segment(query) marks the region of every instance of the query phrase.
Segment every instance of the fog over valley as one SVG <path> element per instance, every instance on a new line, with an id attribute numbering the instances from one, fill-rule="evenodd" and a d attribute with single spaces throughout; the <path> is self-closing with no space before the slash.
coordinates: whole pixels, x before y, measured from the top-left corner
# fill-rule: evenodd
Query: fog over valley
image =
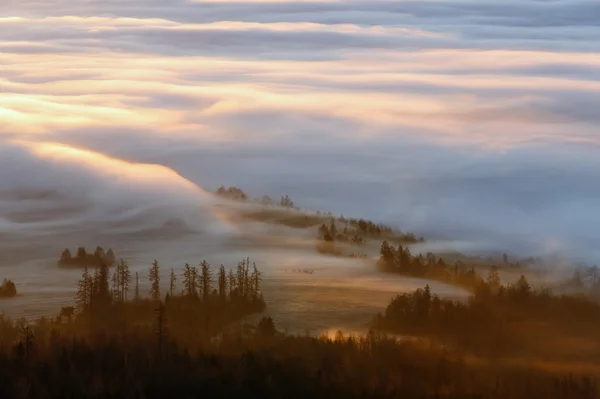
<path id="1" fill-rule="evenodd" d="M 532 284 L 550 284 L 572 274 L 574 264 L 593 265 L 600 259 L 600 6 L 597 1 L 575 0 L 540 1 L 438 0 L 414 1 L 321 0 L 307 1 L 62 0 L 49 2 L 0 0 L 0 251 L 0 276 L 16 282 L 20 295 L 0 303 L 0 312 L 30 318 L 52 314 L 73 299 L 82 270 L 56 267 L 63 249 L 110 247 L 140 275 L 142 292 L 148 291 L 147 271 L 155 258 L 162 267 L 164 285 L 171 268 L 180 271 L 185 263 L 233 266 L 248 255 L 263 272 L 266 310 L 280 327 L 295 332 L 364 331 L 373 314 L 383 309 L 392 296 L 428 285 L 441 297 L 464 300 L 470 291 L 441 281 L 384 273 L 376 268 L 382 239 L 368 239 L 360 257 L 341 257 L 316 251 L 320 222 L 329 224 L 329 215 L 362 218 L 425 238 L 425 242 L 410 242 L 411 251 L 481 256 L 499 262 L 504 252 L 512 259 L 545 258 L 545 275 L 530 271 Z M 250 198 L 241 202 L 214 194 L 220 185 L 240 187 Z M 265 194 L 275 201 L 288 194 L 299 210 L 258 203 Z M 324 220 L 299 228 L 280 221 L 315 216 Z M 520 274 L 507 273 L 502 280 L 515 281 Z"/>

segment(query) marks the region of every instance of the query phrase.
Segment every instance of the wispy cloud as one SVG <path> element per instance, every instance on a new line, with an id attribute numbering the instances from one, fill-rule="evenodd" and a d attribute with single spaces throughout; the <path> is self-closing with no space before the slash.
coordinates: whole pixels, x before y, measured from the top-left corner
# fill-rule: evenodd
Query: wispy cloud
<path id="1" fill-rule="evenodd" d="M 120 169 L 139 171 L 138 165 L 161 165 L 167 176 L 151 168 L 145 178 L 156 181 L 152 188 L 174 181 L 213 187 L 222 183 L 240 184 L 256 195 L 290 192 L 302 205 L 372 217 L 426 234 L 477 241 L 484 237 L 487 247 L 542 253 L 558 248 L 575 255 L 595 256 L 592 242 L 599 237 L 593 215 L 599 215 L 598 171 L 600 82 L 599 7 L 597 2 L 569 0 L 552 2 L 432 1 L 164 1 L 145 0 L 76 2 L 71 0 L 46 3 L 23 0 L 16 4 L 0 3 L 0 150 L 12 155 L 0 160 L 2 168 L 31 171 L 58 163 L 62 166 L 40 179 L 21 178 L 29 188 L 58 186 L 67 197 L 89 178 L 74 179 L 72 185 L 59 185 L 82 162 L 84 176 Z M 14 186 L 0 181 L 0 192 L 14 191 Z M 160 196 L 160 190 L 143 191 L 143 197 Z M 5 204 L 0 216 L 14 212 Z M 29 144 L 15 147 L 14 140 Z M 133 182 L 142 176 L 128 175 Z"/>

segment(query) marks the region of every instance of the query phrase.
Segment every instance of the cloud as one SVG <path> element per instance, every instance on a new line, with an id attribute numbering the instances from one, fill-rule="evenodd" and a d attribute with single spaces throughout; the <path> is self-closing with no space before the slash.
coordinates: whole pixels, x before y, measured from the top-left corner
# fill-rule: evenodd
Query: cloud
<path id="1" fill-rule="evenodd" d="M 17 231 L 16 225 L 40 227 L 57 220 L 45 220 L 44 211 L 52 208 L 66 220 L 66 231 L 82 220 L 89 231 L 101 221 L 125 218 L 138 230 L 146 228 L 143 217 L 152 221 L 152 228 L 191 212 L 198 201 L 198 222 L 212 220 L 208 197 L 199 187 L 214 188 L 221 184 L 238 184 L 256 196 L 289 194 L 302 206 L 375 218 L 430 237 L 458 239 L 469 249 L 509 250 L 526 255 L 559 251 L 594 260 L 597 222 L 592 215 L 600 214 L 596 205 L 598 132 L 597 105 L 600 101 L 600 51 L 597 30 L 600 8 L 592 1 L 402 1 L 205 1 L 201 2 L 144 0 L 76 2 L 65 0 L 48 4 L 24 0 L 0 16 L 0 146 L 6 155 L 0 163 L 25 185 L 3 190 L 4 231 Z M 33 196 L 24 209 L 11 195 Z"/>

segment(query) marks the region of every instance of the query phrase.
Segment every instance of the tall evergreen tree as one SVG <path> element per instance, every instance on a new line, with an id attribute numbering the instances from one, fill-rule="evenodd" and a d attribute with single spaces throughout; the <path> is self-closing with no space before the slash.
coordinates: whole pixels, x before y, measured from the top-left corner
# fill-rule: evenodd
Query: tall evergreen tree
<path id="1" fill-rule="evenodd" d="M 183 276 L 183 285 L 182 294 L 185 296 L 191 296 L 191 269 L 190 265 L 186 263 L 184 267 Z"/>
<path id="2" fill-rule="evenodd" d="M 151 297 L 154 301 L 160 301 L 161 296 L 160 295 L 160 284 L 159 265 L 156 259 L 149 270 L 149 278 L 151 285 L 150 293 Z"/>
<path id="3" fill-rule="evenodd" d="M 170 296 L 172 297 L 174 293 L 175 288 L 175 284 L 177 280 L 176 274 L 175 273 L 173 269 L 171 269 L 170 278 L 169 288 Z"/>
<path id="4" fill-rule="evenodd" d="M 120 301 L 123 302 L 127 301 L 127 295 L 132 278 L 128 263 L 122 259 L 121 259 L 117 267 L 117 271 L 119 276 L 120 294 Z"/>
<path id="5" fill-rule="evenodd" d="M 78 287 L 76 295 L 76 303 L 82 310 L 88 307 L 90 303 L 92 292 L 92 277 L 89 272 L 89 271 L 86 265 L 81 278 L 78 282 Z"/>
<path id="6" fill-rule="evenodd" d="M 329 230 L 330 234 L 334 240 L 337 237 L 338 233 L 337 227 L 336 226 L 335 219 L 332 219 L 331 221 Z"/>
<path id="7" fill-rule="evenodd" d="M 498 267 L 494 265 L 489 269 L 486 281 L 489 287 L 493 292 L 500 288 L 500 279 L 498 271 Z"/>
<path id="8" fill-rule="evenodd" d="M 228 282 L 229 294 L 230 298 L 232 297 L 234 293 L 237 288 L 236 283 L 236 276 L 235 276 L 233 271 L 231 270 L 229 270 L 228 275 Z"/>
<path id="9" fill-rule="evenodd" d="M 259 295 L 260 291 L 260 287 L 261 275 L 260 271 L 256 268 L 256 264 L 254 261 L 253 266 L 253 270 L 251 276 L 251 289 L 252 295 L 251 295 L 253 299 L 257 299 Z"/>
<path id="10" fill-rule="evenodd" d="M 207 300 L 211 292 L 212 280 L 212 272 L 209 264 L 204 260 L 203 260 L 201 264 L 201 276 L 200 281 L 201 293 L 204 300 Z"/>
<path id="11" fill-rule="evenodd" d="M 220 299 L 223 301 L 226 299 L 227 292 L 227 276 L 225 268 L 222 264 L 219 269 L 218 284 L 218 291 Z"/>
<path id="12" fill-rule="evenodd" d="M 136 276 L 135 287 L 134 299 L 135 301 L 139 301 L 141 299 L 140 295 L 139 284 L 139 276 L 137 271 L 135 275 Z"/>
<path id="13" fill-rule="evenodd" d="M 155 330 L 157 341 L 157 346 L 158 354 L 159 358 L 162 357 L 163 347 L 167 331 L 167 324 L 165 306 L 160 302 L 156 310 L 155 308 L 155 313 L 156 319 Z"/>

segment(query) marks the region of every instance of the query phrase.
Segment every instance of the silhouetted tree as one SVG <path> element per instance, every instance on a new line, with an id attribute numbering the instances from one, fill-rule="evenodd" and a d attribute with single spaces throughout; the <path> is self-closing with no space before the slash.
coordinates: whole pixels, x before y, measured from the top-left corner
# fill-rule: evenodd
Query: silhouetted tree
<path id="1" fill-rule="evenodd" d="M 160 301 L 161 296 L 160 295 L 160 284 L 159 265 L 156 259 L 149 270 L 149 279 L 151 284 L 150 293 L 152 300 L 156 301 Z"/>
<path id="2" fill-rule="evenodd" d="M 218 284 L 218 293 L 221 300 L 222 301 L 226 300 L 227 290 L 227 276 L 225 268 L 222 264 L 219 269 Z"/>
<path id="3" fill-rule="evenodd" d="M 77 285 L 76 302 L 81 309 L 85 309 L 89 306 L 92 294 L 93 282 L 92 276 L 89 273 L 87 266 L 85 266 L 82 276 Z"/>
<path id="4" fill-rule="evenodd" d="M 184 278 L 183 283 L 185 295 L 191 297 L 195 297 L 197 292 L 196 282 L 197 280 L 197 269 L 194 267 L 190 267 L 190 264 L 185 264 L 183 276 Z"/>
<path id="5" fill-rule="evenodd" d="M 61 253 L 60 262 L 68 262 L 72 260 L 72 256 L 70 250 L 67 248 Z"/>
<path id="6" fill-rule="evenodd" d="M 159 357 L 162 357 L 163 350 L 163 346 L 167 332 L 166 315 L 165 306 L 160 302 L 155 310 L 155 329 L 157 344 L 157 348 Z"/>
<path id="7" fill-rule="evenodd" d="M 257 329 L 258 331 L 262 336 L 269 337 L 273 336 L 276 332 L 276 329 L 274 325 L 273 319 L 269 316 L 265 316 L 260 319 L 260 320 L 257 325 Z"/>
<path id="8" fill-rule="evenodd" d="M 169 292 L 171 297 L 173 296 L 177 279 L 176 275 L 173 269 L 171 269 L 170 278 L 169 288 Z"/>
<path id="9" fill-rule="evenodd" d="M 260 287 L 261 275 L 260 271 L 256 268 L 256 263 L 253 263 L 253 270 L 250 277 L 251 283 L 251 287 L 252 297 L 254 300 L 258 298 L 260 291 Z"/>
<path id="10" fill-rule="evenodd" d="M 492 291 L 492 292 L 496 292 L 500 287 L 500 279 L 497 266 L 494 265 L 489 269 L 486 281 L 489 287 Z"/>
<path id="11" fill-rule="evenodd" d="M 290 195 L 284 195 L 286 196 L 282 196 L 280 202 L 280 206 L 287 208 L 293 208 L 295 207 L 294 203 L 289 196 Z"/>
<path id="12" fill-rule="evenodd" d="M 85 247 L 79 247 L 77 251 L 77 258 L 81 259 L 85 259 L 87 257 L 87 253 Z"/>
<path id="13" fill-rule="evenodd" d="M 228 275 L 229 297 L 233 296 L 234 293 L 237 288 L 236 279 L 236 278 L 232 270 L 229 270 Z"/>
<path id="14" fill-rule="evenodd" d="M 9 280 L 5 278 L 0 286 L 0 297 L 5 298 L 13 297 L 17 295 L 17 291 L 16 286 L 13 281 Z"/>
<path id="15" fill-rule="evenodd" d="M 120 290 L 120 301 L 124 303 L 127 299 L 127 295 L 132 278 L 131 271 L 130 271 L 128 263 L 122 259 L 117 266 L 118 281 Z"/>
<path id="16" fill-rule="evenodd" d="M 200 285 L 202 296 L 205 301 L 207 300 L 211 292 L 212 278 L 212 272 L 210 266 L 207 262 L 203 260 L 201 264 L 201 274 Z"/>
<path id="17" fill-rule="evenodd" d="M 138 272 L 136 272 L 135 277 L 135 286 L 134 299 L 135 301 L 139 301 L 141 299 L 140 295 L 139 284 L 139 277 Z"/>

